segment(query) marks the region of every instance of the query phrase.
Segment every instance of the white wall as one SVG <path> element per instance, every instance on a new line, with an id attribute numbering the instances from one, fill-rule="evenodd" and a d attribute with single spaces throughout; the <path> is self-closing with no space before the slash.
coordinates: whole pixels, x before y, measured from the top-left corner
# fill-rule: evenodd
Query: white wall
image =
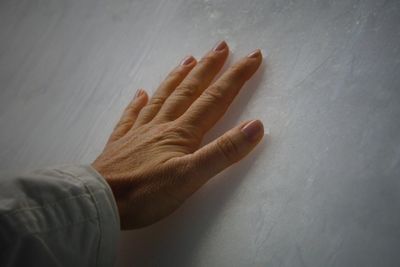
<path id="1" fill-rule="evenodd" d="M 122 234 L 118 266 L 400 266 L 400 74 L 400 1 L 351 0 L 331 1 L 284 0 L 250 1 L 188 1 L 2 0 L 0 7 L 0 168 L 5 169 L 30 168 L 65 162 L 90 163 L 100 151 L 122 110 L 139 87 L 145 87 L 151 93 L 170 69 L 189 53 L 199 57 L 220 39 L 226 39 L 232 49 L 232 61 L 258 47 L 263 49 L 266 64 L 240 94 L 224 118 L 205 140 L 211 140 L 244 119 L 258 118 L 263 121 L 269 134 L 263 143 L 248 157 L 210 182 L 173 215 L 151 227 Z"/>

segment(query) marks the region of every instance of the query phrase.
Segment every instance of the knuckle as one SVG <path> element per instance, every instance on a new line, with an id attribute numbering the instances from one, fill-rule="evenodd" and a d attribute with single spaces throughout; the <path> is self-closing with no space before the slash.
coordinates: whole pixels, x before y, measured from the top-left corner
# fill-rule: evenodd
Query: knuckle
<path id="1" fill-rule="evenodd" d="M 131 127 L 133 124 L 133 120 L 129 119 L 125 119 L 127 120 L 124 120 L 120 122 L 115 126 L 114 130 L 125 130 L 131 128 Z"/>
<path id="2" fill-rule="evenodd" d="M 230 162 L 233 163 L 237 161 L 238 161 L 239 149 L 237 145 L 233 142 L 231 138 L 229 137 L 222 136 L 221 138 L 217 140 L 217 147 L 220 151 L 223 156 Z"/>
<path id="3" fill-rule="evenodd" d="M 176 89 L 175 94 L 178 98 L 188 98 L 190 99 L 194 97 L 198 94 L 199 88 L 199 86 L 197 82 L 189 82 L 191 83 L 186 83 L 181 85 Z"/>
<path id="4" fill-rule="evenodd" d="M 225 104 L 227 101 L 227 97 L 224 93 L 226 86 L 219 84 L 215 84 L 203 93 L 203 100 L 205 100 L 207 102 L 218 104 Z"/>
<path id="5" fill-rule="evenodd" d="M 141 110 L 146 104 L 145 102 L 141 101 L 142 102 L 133 101 L 126 107 L 123 113 L 123 116 L 126 116 L 132 114 L 132 113 L 135 114 L 139 113 Z"/>
<path id="6" fill-rule="evenodd" d="M 141 110 L 143 107 L 144 106 L 136 105 L 130 105 L 126 110 L 125 115 L 130 116 L 128 115 L 134 114 L 138 114 Z"/>
<path id="7" fill-rule="evenodd" d="M 161 106 L 165 101 L 165 98 L 160 96 L 153 96 L 149 104 L 150 106 L 157 107 Z"/>
<path id="8" fill-rule="evenodd" d="M 189 125 L 178 125 L 176 124 L 171 127 L 171 131 L 174 132 L 172 133 L 182 140 L 187 140 L 191 143 L 195 143 L 200 142 L 201 138 L 200 133 L 195 129 L 196 128 Z"/>
<path id="9" fill-rule="evenodd" d="M 201 142 L 202 137 L 200 133 L 193 127 L 181 124 L 175 123 L 170 123 L 166 128 L 162 130 L 160 137 L 160 141 L 165 145 L 170 146 L 175 146 L 175 147 L 179 153 L 187 154 L 195 151 L 198 147 Z"/>

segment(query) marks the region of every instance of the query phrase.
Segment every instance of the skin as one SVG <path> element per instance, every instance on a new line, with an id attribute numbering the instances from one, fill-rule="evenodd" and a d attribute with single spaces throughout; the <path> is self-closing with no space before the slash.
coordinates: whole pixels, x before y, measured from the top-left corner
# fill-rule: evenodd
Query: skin
<path id="1" fill-rule="evenodd" d="M 207 52 L 198 63 L 193 57 L 187 57 L 182 64 L 172 70 L 156 91 L 150 100 L 145 90 L 139 90 L 132 102 L 127 106 L 102 152 L 92 165 L 106 180 L 112 189 L 120 213 L 121 229 L 133 229 L 143 227 L 158 221 L 173 212 L 191 195 L 211 178 L 247 155 L 263 138 L 263 124 L 258 120 L 250 120 L 244 121 L 207 145 L 200 147 L 203 137 L 224 114 L 246 81 L 256 72 L 262 61 L 262 55 L 258 49 L 238 61 L 225 72 L 213 84 L 212 81 L 221 69 L 229 54 L 228 45 L 223 41 L 213 49 Z M 249 123 L 253 126 L 252 135 L 242 129 L 249 128 Z"/>

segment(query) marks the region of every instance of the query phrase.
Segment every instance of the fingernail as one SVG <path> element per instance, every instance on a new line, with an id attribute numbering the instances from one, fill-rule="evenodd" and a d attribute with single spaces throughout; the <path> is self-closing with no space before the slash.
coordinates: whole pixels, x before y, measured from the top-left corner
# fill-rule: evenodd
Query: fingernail
<path id="1" fill-rule="evenodd" d="M 256 141 L 260 135 L 261 134 L 263 133 L 263 125 L 260 120 L 253 120 L 244 126 L 241 130 L 246 136 L 249 141 Z"/>
<path id="2" fill-rule="evenodd" d="M 247 57 L 251 58 L 255 58 L 259 57 L 261 53 L 260 49 L 256 49 L 256 50 L 250 53 L 250 55 L 249 53 Z"/>
<path id="3" fill-rule="evenodd" d="M 182 60 L 180 65 L 189 65 L 191 63 L 195 60 L 193 56 L 188 56 L 186 57 Z"/>
<path id="4" fill-rule="evenodd" d="M 142 89 L 138 89 L 136 92 L 134 97 L 135 99 L 142 95 L 144 91 Z"/>
<path id="5" fill-rule="evenodd" d="M 213 51 L 220 51 L 224 50 L 227 46 L 226 42 L 225 41 L 221 41 L 215 45 L 213 49 Z"/>

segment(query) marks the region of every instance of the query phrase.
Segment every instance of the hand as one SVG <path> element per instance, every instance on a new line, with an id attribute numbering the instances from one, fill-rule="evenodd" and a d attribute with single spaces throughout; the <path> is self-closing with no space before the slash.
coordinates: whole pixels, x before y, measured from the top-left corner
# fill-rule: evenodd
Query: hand
<path id="1" fill-rule="evenodd" d="M 228 45 L 223 41 L 210 51 L 197 63 L 193 57 L 188 57 L 167 76 L 150 100 L 144 90 L 139 90 L 136 96 L 125 110 L 108 141 L 103 152 L 91 165 L 107 180 L 114 194 L 119 211 L 122 229 L 132 229 L 149 225 L 172 213 L 192 194 L 211 178 L 249 153 L 263 137 L 263 125 L 259 120 L 245 121 L 212 142 L 199 148 L 204 135 L 223 115 L 245 82 L 256 72 L 262 61 L 261 51 L 257 50 L 240 60 L 226 71 L 218 80 L 211 84 L 213 79 L 221 69 L 229 53 Z"/>

